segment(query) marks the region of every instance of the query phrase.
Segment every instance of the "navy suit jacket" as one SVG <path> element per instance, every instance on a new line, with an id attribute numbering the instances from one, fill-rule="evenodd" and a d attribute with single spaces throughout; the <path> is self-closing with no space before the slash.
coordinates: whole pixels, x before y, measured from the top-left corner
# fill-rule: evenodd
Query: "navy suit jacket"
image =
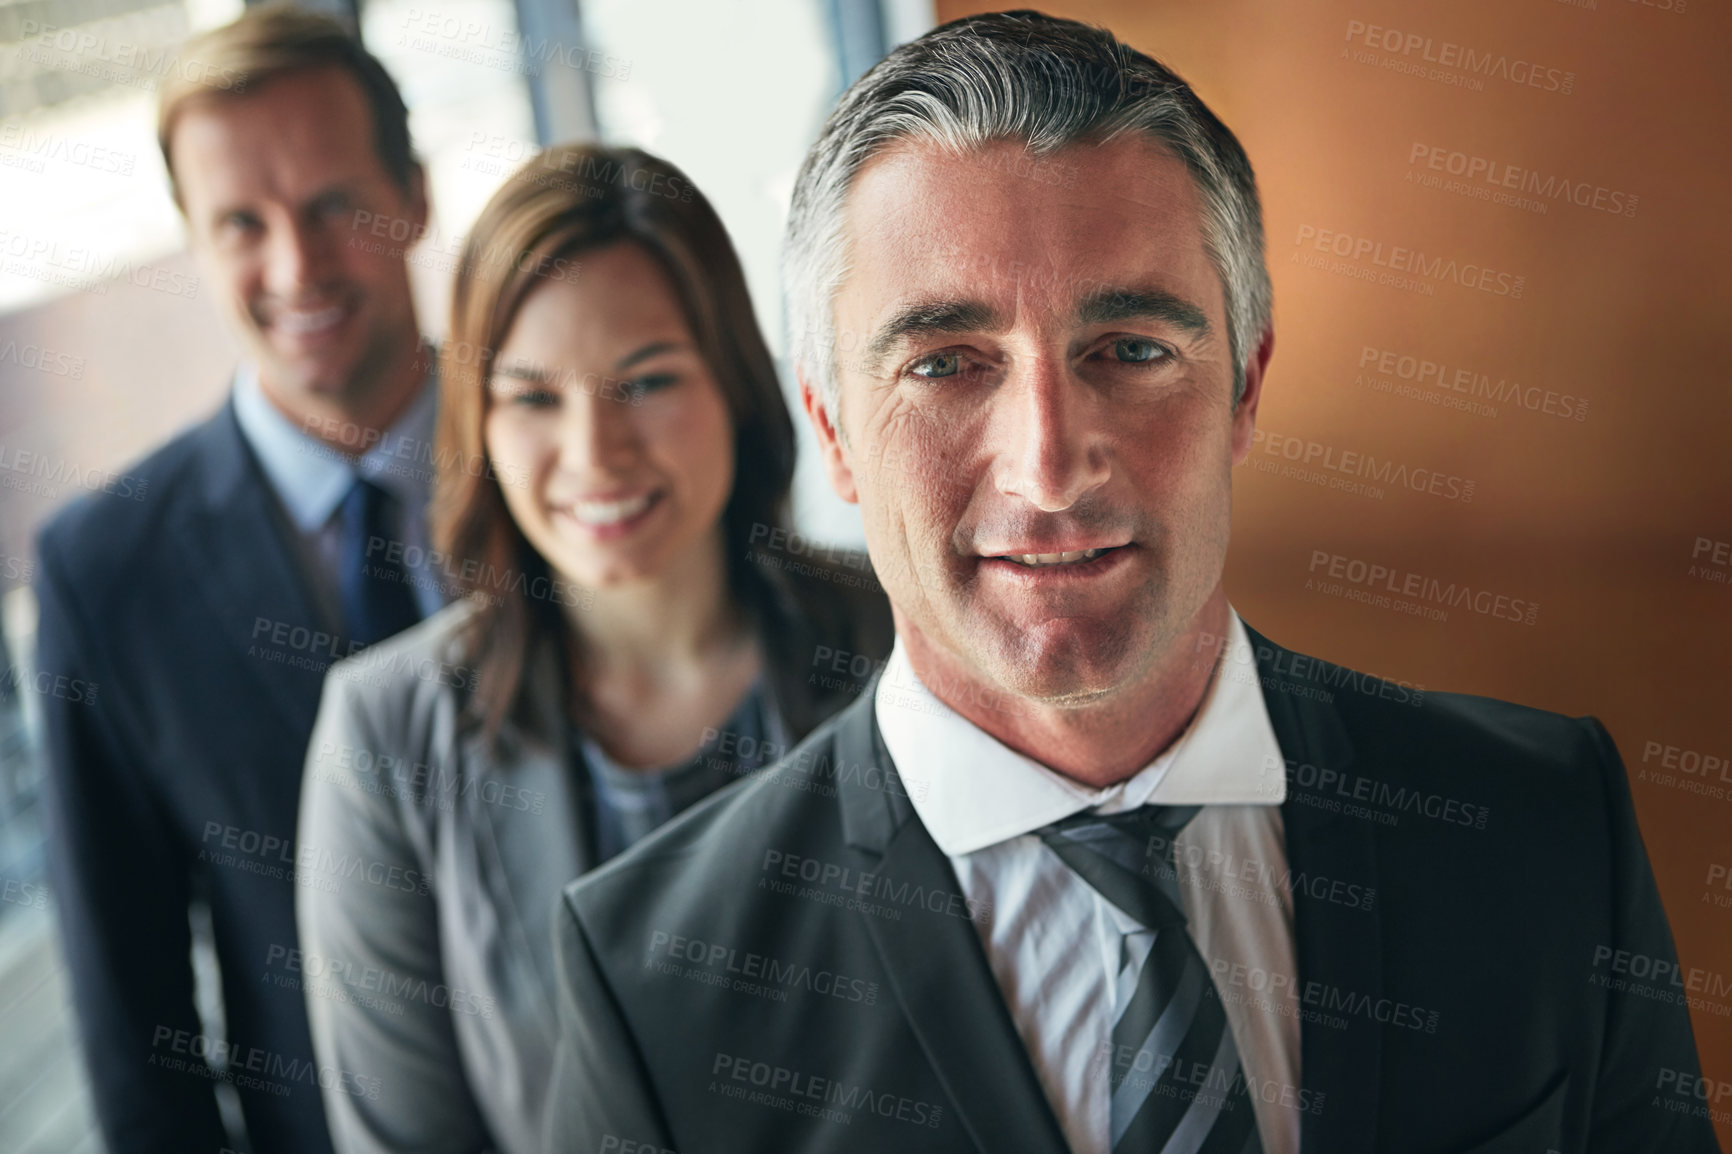
<path id="1" fill-rule="evenodd" d="M 1704 1104 L 1677 1090 L 1695 1086 L 1697 1055 L 1672 941 L 1635 820 L 1622 763 L 1602 726 L 1489 699 L 1421 692 L 1287 651 L 1252 633 L 1255 663 L 1229 661 L 1223 675 L 1258 679 L 1284 759 L 1289 792 L 1281 810 L 1292 893 L 1297 973 L 1284 996 L 1300 1021 L 1302 1154 L 1711 1154 L 1719 1149 Z M 565 890 L 556 932 L 561 969 L 561 1038 L 549 1100 L 546 1150 L 754 1154 L 758 1151 L 1063 1154 L 1067 1145 L 985 955 L 953 867 L 922 825 L 881 742 L 871 687 L 776 767 L 716 795 Z M 1229 973 L 1223 997 L 1259 988 Z"/>
<path id="2" fill-rule="evenodd" d="M 138 1151 L 213 1154 L 230 1144 L 219 1116 L 212 1067 L 228 1067 L 257 1154 L 323 1154 L 331 1150 L 321 1100 L 321 1081 L 339 1080 L 363 1094 L 384 1071 L 320 1071 L 314 1061 L 300 976 L 288 963 L 296 944 L 294 835 L 302 768 L 325 669 L 341 647 L 319 614 L 289 541 L 290 527 L 239 428 L 231 402 L 127 471 L 126 484 L 76 502 L 53 519 L 38 539 L 39 667 L 57 691 L 45 696 L 49 866 L 95 1106 L 110 1154 Z M 189 904 L 208 901 L 220 969 L 226 1045 L 201 1035 L 189 955 Z"/>

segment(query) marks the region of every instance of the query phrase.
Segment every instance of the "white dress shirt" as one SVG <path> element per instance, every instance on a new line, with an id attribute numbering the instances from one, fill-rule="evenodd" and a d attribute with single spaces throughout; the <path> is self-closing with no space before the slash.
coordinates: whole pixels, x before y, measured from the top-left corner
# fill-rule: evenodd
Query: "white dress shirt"
<path id="1" fill-rule="evenodd" d="M 1243 975 L 1296 973 L 1281 810 L 1286 784 L 1281 754 L 1256 680 L 1216 675 L 1197 714 L 1185 732 L 1145 768 L 1119 784 L 1096 791 L 1012 750 L 940 703 L 918 679 L 898 639 L 877 689 L 875 711 L 883 738 L 921 821 L 956 870 L 964 897 L 993 912 L 976 925 L 997 981 L 1073 1153 L 1110 1154 L 1110 1048 L 1118 978 L 1126 958 L 1146 960 L 1153 935 L 1101 897 L 1040 840 L 1034 830 L 1086 809 L 1112 814 L 1147 804 L 1203 806 L 1175 840 L 1176 865 L 1189 933 L 1212 970 L 1245 1072 L 1265 1154 L 1297 1154 L 1300 1134 L 1300 1030 L 1286 1003 L 1256 995 Z M 1230 653 L 1249 649 L 1244 626 L 1232 613 Z"/>
<path id="2" fill-rule="evenodd" d="M 430 554 L 426 511 L 436 470 L 432 448 L 437 398 L 436 384 L 430 378 L 410 406 L 365 453 L 352 458 L 299 427 L 266 399 L 253 365 L 242 365 L 235 374 L 234 403 L 237 422 L 298 537 L 295 542 L 322 612 L 332 624 L 340 627 L 342 616 L 338 586 L 342 530 L 337 511 L 357 478 L 366 478 L 389 492 L 396 502 L 399 523 L 391 528 L 390 536 L 404 545 L 402 560 L 423 617 L 440 609 L 454 592 L 444 564 L 435 564 Z"/>

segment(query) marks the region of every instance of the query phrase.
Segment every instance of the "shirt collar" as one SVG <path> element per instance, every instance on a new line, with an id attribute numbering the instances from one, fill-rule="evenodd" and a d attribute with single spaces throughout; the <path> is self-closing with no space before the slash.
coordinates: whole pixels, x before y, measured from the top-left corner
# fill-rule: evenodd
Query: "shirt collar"
<path id="1" fill-rule="evenodd" d="M 237 421 L 273 489 L 295 525 L 303 532 L 313 532 L 327 523 L 358 477 L 368 478 L 389 491 L 407 509 L 425 507 L 432 488 L 435 457 L 432 440 L 438 393 L 431 376 L 408 408 L 382 435 L 380 441 L 358 458 L 352 458 L 295 425 L 265 397 L 255 367 L 245 363 L 235 372 L 234 405 Z"/>
<path id="2" fill-rule="evenodd" d="M 949 856 L 964 855 L 1035 830 L 1088 808 L 1114 813 L 1144 805 L 1277 805 L 1285 800 L 1285 776 L 1279 748 L 1256 677 L 1233 676 L 1237 666 L 1229 660 L 1219 664 L 1201 707 L 1185 731 L 1136 775 L 1113 786 L 1093 790 L 1013 750 L 942 704 L 919 680 L 898 639 L 878 685 L 874 706 L 880 731 L 917 813 L 936 843 Z M 1249 641 L 1238 615 L 1231 611 L 1229 654 L 1248 649 Z"/>

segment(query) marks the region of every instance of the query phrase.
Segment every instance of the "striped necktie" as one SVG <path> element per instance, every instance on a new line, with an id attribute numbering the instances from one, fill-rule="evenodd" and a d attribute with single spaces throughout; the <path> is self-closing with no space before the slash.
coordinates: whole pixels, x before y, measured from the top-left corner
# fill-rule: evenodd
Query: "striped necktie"
<path id="1" fill-rule="evenodd" d="M 1147 806 L 1108 818 L 1086 811 L 1041 829 L 1038 835 L 1069 867 L 1113 905 L 1154 934 L 1152 947 L 1141 964 L 1129 949 L 1118 980 L 1110 1069 L 1112 1154 L 1262 1154 L 1252 1102 L 1228 1022 L 1208 968 L 1187 931 L 1174 864 L 1174 839 L 1200 807 Z"/>

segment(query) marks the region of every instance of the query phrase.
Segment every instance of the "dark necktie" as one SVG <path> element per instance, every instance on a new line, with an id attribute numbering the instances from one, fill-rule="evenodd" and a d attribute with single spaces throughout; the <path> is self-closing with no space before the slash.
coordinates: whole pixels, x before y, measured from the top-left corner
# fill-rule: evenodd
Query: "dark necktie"
<path id="1" fill-rule="evenodd" d="M 1104 898 L 1155 935 L 1152 948 L 1137 974 L 1121 973 L 1117 989 L 1128 992 L 1115 1007 L 1110 1066 L 1112 1154 L 1262 1154 L 1250 1095 L 1232 1034 L 1206 964 L 1187 932 L 1174 865 L 1174 840 L 1199 807 L 1147 807 L 1108 817 L 1085 812 L 1039 830 L 1042 841 Z"/>
<path id="2" fill-rule="evenodd" d="M 341 541 L 338 586 L 344 620 L 352 645 L 370 645 L 415 624 L 421 616 L 409 578 L 387 525 L 387 511 L 394 501 L 382 487 L 358 477 L 339 508 Z"/>

